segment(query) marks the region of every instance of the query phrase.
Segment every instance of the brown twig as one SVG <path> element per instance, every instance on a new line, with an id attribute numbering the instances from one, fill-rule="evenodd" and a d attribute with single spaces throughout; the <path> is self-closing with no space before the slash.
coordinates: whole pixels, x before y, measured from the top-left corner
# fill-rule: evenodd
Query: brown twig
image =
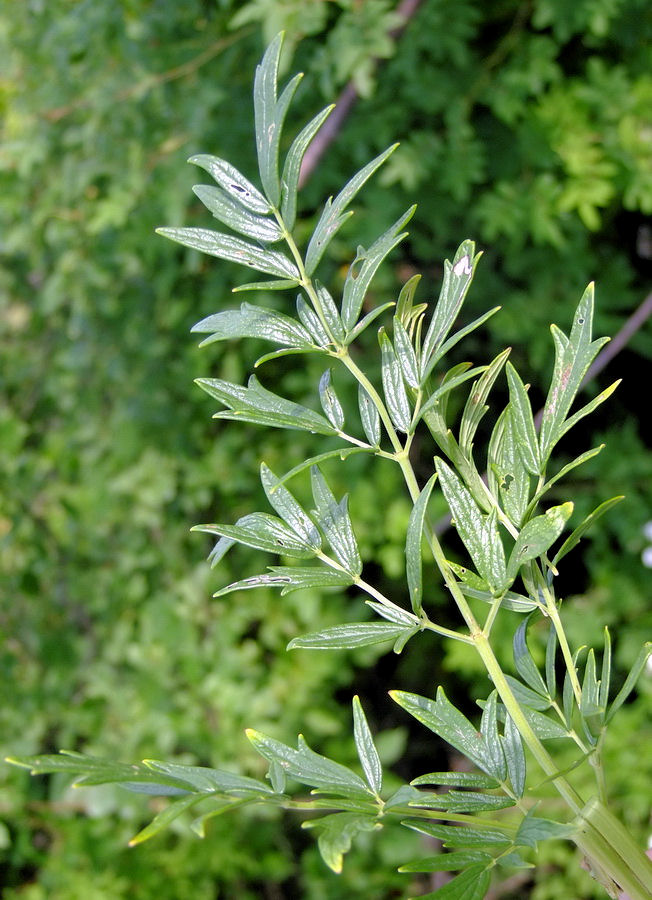
<path id="1" fill-rule="evenodd" d="M 342 91 L 336 102 L 334 110 L 309 147 L 304 156 L 301 168 L 299 186 L 302 187 L 312 175 L 325 151 L 333 141 L 359 98 L 354 82 L 351 79 Z M 401 24 L 389 32 L 389 36 L 394 40 L 398 40 L 423 1 L 424 0 L 402 0 L 397 7 L 396 13 L 402 20 Z"/>

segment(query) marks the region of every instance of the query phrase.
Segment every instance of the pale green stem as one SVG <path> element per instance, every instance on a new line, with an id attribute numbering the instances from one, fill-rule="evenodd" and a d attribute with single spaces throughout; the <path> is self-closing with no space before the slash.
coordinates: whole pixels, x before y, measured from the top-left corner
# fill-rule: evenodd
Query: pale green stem
<path id="1" fill-rule="evenodd" d="M 563 626 L 554 597 L 545 580 L 539 570 L 535 567 L 534 571 L 539 591 L 544 595 L 546 611 L 554 627 L 568 673 L 578 707 L 581 703 L 582 692 L 572 654 Z"/>

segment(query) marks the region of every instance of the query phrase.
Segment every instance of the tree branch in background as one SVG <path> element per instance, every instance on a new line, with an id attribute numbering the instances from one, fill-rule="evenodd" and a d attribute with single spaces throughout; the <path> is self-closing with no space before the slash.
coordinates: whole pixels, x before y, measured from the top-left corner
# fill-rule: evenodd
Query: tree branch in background
<path id="1" fill-rule="evenodd" d="M 354 82 L 350 80 L 338 97 L 334 110 L 306 152 L 302 162 L 299 185 L 301 187 L 306 183 L 316 168 L 322 156 L 338 134 L 359 97 Z M 388 33 L 394 40 L 398 40 L 424 0 L 402 0 L 396 10 L 397 15 L 403 20 L 402 24 Z"/>

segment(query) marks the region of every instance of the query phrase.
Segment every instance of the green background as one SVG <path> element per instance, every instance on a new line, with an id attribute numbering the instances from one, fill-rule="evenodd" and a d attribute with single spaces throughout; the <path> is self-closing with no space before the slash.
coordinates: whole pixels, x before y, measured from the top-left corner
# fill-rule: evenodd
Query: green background
<path id="1" fill-rule="evenodd" d="M 251 95 L 253 72 L 267 39 L 286 28 L 285 70 L 306 72 L 288 135 L 353 80 L 361 98 L 305 188 L 299 238 L 306 237 L 322 202 L 365 162 L 397 139 L 402 145 L 356 204 L 357 215 L 335 240 L 320 276 L 337 290 L 359 243 L 366 244 L 416 201 L 410 237 L 380 271 L 369 304 L 395 298 L 398 286 L 416 270 L 424 274 L 418 300 L 436 297 L 444 259 L 468 236 L 486 251 L 464 315 L 469 320 L 498 303 L 503 311 L 460 352 L 481 364 L 507 344 L 536 401 L 543 399 L 552 359 L 549 322 L 566 329 L 586 282 L 597 280 L 596 333 L 613 335 L 649 293 L 652 244 L 652 77 L 649 64 L 652 15 L 647 0 L 494 0 L 424 0 L 398 42 L 387 35 L 398 24 L 394 4 L 377 0 L 209 0 L 120 0 L 5 0 L 0 6 L 1 197 L 0 210 L 0 739 L 2 751 L 16 755 L 67 748 L 129 760 L 151 757 L 218 766 L 260 775 L 265 770 L 242 734 L 249 725 L 289 742 L 302 730 L 317 749 L 353 765 L 349 698 L 360 692 L 386 762 L 404 779 L 446 762 L 446 753 L 386 698 L 388 687 L 432 693 L 438 681 L 452 680 L 450 693 L 471 712 L 468 689 L 486 694 L 486 679 L 462 646 L 421 638 L 400 658 L 375 649 L 333 655 L 283 650 L 294 635 L 360 616 L 359 597 L 303 592 L 283 598 L 261 589 L 212 601 L 212 591 L 268 562 L 237 550 L 213 573 L 204 561 L 210 542 L 188 530 L 196 521 L 230 521 L 262 505 L 258 475 L 260 458 L 279 472 L 319 449 L 314 437 L 212 422 L 213 405 L 191 382 L 202 374 L 243 381 L 257 355 L 250 341 L 199 351 L 188 330 L 199 318 L 232 304 L 230 288 L 249 277 L 234 266 L 185 251 L 154 235 L 157 225 L 206 225 L 209 219 L 189 190 L 199 174 L 184 161 L 198 151 L 224 156 L 254 179 Z M 0 769 L 0 890 L 8 900 L 279 898 L 407 897 L 430 886 L 394 870 L 424 849 L 417 836 L 389 831 L 360 840 L 338 877 L 328 871 L 297 820 L 248 813 L 216 820 L 202 843 L 181 827 L 133 851 L 125 844 L 159 802 L 106 788 L 71 791 L 65 781 Z M 607 449 L 578 474 L 572 493 L 582 513 L 616 493 L 627 496 L 567 564 L 560 577 L 572 641 L 600 646 L 604 623 L 613 628 L 619 682 L 650 630 L 649 573 L 642 564 L 643 526 L 652 516 L 652 459 L 646 447 L 652 334 L 647 325 L 587 391 L 590 396 L 624 376 L 617 394 L 562 450 L 570 456 L 604 441 Z M 368 575 L 399 603 L 404 596 L 402 547 L 410 506 L 393 471 L 354 459 L 329 471 L 337 493 L 350 489 L 352 512 Z M 650 808 L 650 677 L 642 677 L 637 698 L 620 713 L 606 752 L 615 809 L 644 841 Z M 564 845 L 550 844 L 539 870 L 496 896 L 597 898 L 600 894 Z M 275 362 L 263 372 L 267 386 L 314 406 L 319 366 Z M 446 619 L 444 591 L 432 584 L 430 600 Z M 278 293 L 264 300 L 281 308 L 291 300 Z M 424 468 L 434 450 L 423 446 Z"/>

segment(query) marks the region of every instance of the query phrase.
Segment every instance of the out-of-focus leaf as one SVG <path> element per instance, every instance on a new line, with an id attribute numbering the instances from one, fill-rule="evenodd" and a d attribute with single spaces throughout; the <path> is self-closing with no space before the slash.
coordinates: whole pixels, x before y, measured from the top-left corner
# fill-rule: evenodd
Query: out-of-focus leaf
<path id="1" fill-rule="evenodd" d="M 300 281 L 299 272 L 294 263 L 286 256 L 280 252 L 262 248 L 233 236 L 203 228 L 191 227 L 166 227 L 156 229 L 157 233 L 192 249 L 249 267 L 265 273 L 294 281 Z"/>
<path id="2" fill-rule="evenodd" d="M 648 659 L 652 653 L 652 642 L 647 642 L 642 647 L 621 689 L 610 706 L 605 722 L 609 723 L 617 711 L 623 704 L 634 688 L 639 677 L 645 666 Z"/>
<path id="3" fill-rule="evenodd" d="M 371 175 L 385 162 L 398 145 L 393 145 L 379 155 L 359 171 L 345 186 L 333 201 L 330 197 L 326 203 L 319 220 L 314 230 L 307 249 L 305 259 L 306 273 L 312 276 L 326 248 L 344 222 L 353 212 L 345 212 L 348 205 Z"/>
<path id="4" fill-rule="evenodd" d="M 302 827 L 319 830 L 318 845 L 321 856 L 328 867 L 338 874 L 342 871 L 343 861 L 343 856 L 350 850 L 353 838 L 359 833 L 372 831 L 383 826 L 371 815 L 365 815 L 349 812 L 341 812 L 304 822 Z"/>
<path id="5" fill-rule="evenodd" d="M 427 505 L 437 476 L 434 473 L 425 485 L 415 503 L 411 512 L 407 528 L 405 552 L 406 564 L 406 573 L 412 608 L 417 615 L 421 613 L 423 596 L 423 581 L 421 548 Z"/>
<path id="6" fill-rule="evenodd" d="M 378 795 L 382 788 L 382 767 L 374 741 L 358 696 L 353 697 L 354 738 L 359 759 L 368 784 L 372 791 Z"/>
<path id="7" fill-rule="evenodd" d="M 312 649 L 317 650 L 350 649 L 395 640 L 403 634 L 412 630 L 409 626 L 386 623 L 370 623 L 362 622 L 330 627 L 325 629 L 295 638 L 288 645 L 288 649 Z"/>
<path id="8" fill-rule="evenodd" d="M 210 337 L 203 340 L 200 347 L 214 342 L 235 338 L 248 337 L 266 340 L 291 347 L 309 348 L 312 344 L 311 335 L 299 322 L 281 313 L 252 305 L 244 302 L 239 309 L 226 310 L 204 318 L 190 329 L 194 333 L 209 333 Z"/>
<path id="9" fill-rule="evenodd" d="M 155 817 L 148 825 L 136 834 L 129 842 L 129 846 L 135 846 L 142 843 L 156 835 L 169 826 L 169 824 L 180 816 L 187 810 L 204 799 L 201 795 L 191 794 L 172 801 L 159 813 Z M 235 806 L 240 804 L 241 800 L 235 800 L 231 805 Z"/>
<path id="10" fill-rule="evenodd" d="M 296 217 L 298 186 L 302 160 L 309 145 L 334 108 L 334 103 L 321 111 L 302 129 L 293 141 L 287 154 L 284 165 L 281 182 L 281 192 L 282 196 L 281 209 L 282 218 L 286 228 L 290 231 L 294 228 Z"/>

